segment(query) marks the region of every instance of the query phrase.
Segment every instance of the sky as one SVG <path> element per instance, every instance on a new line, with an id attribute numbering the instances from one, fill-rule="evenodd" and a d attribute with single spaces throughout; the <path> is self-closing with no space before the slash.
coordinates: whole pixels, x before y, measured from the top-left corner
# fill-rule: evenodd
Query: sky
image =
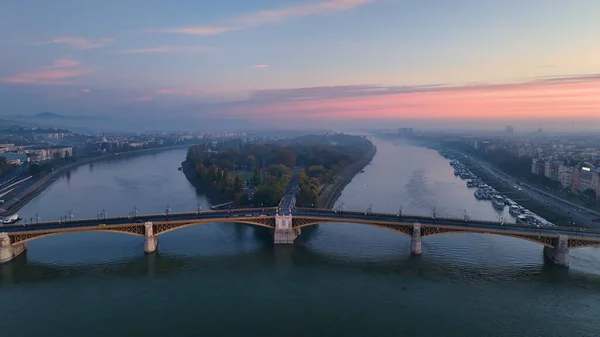
<path id="1" fill-rule="evenodd" d="M 263 0 L 186 0 L 170 1 L 148 0 L 3 0 L 0 7 L 0 115 L 25 115 L 47 112 L 76 116 L 103 116 L 119 118 L 200 122 L 204 120 L 244 120 L 263 125 L 311 126 L 320 123 L 328 125 L 394 125 L 412 121 L 464 124 L 478 122 L 557 124 L 600 125 L 600 1 L 596 0 Z"/>

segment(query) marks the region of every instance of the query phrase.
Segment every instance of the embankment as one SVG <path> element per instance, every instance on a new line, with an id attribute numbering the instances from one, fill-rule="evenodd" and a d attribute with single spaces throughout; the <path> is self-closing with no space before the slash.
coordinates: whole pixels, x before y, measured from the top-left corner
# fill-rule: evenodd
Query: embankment
<path id="1" fill-rule="evenodd" d="M 318 200 L 318 207 L 323 208 L 332 208 L 335 202 L 340 196 L 346 185 L 350 183 L 356 174 L 358 173 L 368 165 L 376 154 L 377 149 L 374 144 L 371 149 L 365 153 L 363 157 L 357 162 L 348 166 L 335 176 L 333 182 L 324 186 L 321 190 Z"/>
<path id="2" fill-rule="evenodd" d="M 196 189 L 197 194 L 205 195 L 210 201 L 214 205 L 227 203 L 232 200 L 220 192 L 213 186 L 208 183 L 199 181 L 196 177 L 195 167 L 186 161 L 181 164 L 183 173 L 184 173 L 187 179 Z"/>
<path id="3" fill-rule="evenodd" d="M 125 157 L 129 157 L 135 155 L 150 154 L 166 150 L 167 150 L 190 146 L 188 145 L 180 145 L 176 146 L 138 150 L 116 154 L 112 154 L 89 158 L 82 159 L 72 163 L 62 166 L 39 178 L 30 186 L 5 203 L 0 210 L 0 216 L 5 216 L 10 215 L 16 212 L 48 187 L 60 177 L 64 173 L 78 166 L 88 164 L 94 162 Z"/>

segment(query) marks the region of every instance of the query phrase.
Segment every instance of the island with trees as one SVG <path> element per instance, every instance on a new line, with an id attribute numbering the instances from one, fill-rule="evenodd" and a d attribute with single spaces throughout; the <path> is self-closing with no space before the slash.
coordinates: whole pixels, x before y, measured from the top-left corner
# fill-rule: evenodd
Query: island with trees
<path id="1" fill-rule="evenodd" d="M 346 184 L 371 161 L 376 151 L 375 146 L 365 137 L 341 134 L 301 136 L 289 139 L 269 140 L 261 139 L 247 140 L 237 139 L 194 145 L 188 150 L 186 159 L 182 164 L 183 170 L 190 181 L 205 194 L 209 195 L 213 201 L 233 201 L 235 205 L 265 207 L 277 206 L 293 176 L 297 174 L 298 189 L 296 193 L 296 206 L 301 207 L 330 207 Z"/>

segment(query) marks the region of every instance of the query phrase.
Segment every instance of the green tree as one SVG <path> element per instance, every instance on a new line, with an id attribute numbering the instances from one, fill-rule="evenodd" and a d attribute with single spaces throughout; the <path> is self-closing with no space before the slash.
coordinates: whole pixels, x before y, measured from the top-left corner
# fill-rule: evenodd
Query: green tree
<path id="1" fill-rule="evenodd" d="M 243 192 L 244 188 L 244 184 L 242 180 L 239 175 L 236 175 L 234 182 L 233 191 L 233 192 L 237 194 Z"/>
<path id="2" fill-rule="evenodd" d="M 594 200 L 596 199 L 596 192 L 592 189 L 590 188 L 583 191 L 582 194 L 591 199 Z"/>

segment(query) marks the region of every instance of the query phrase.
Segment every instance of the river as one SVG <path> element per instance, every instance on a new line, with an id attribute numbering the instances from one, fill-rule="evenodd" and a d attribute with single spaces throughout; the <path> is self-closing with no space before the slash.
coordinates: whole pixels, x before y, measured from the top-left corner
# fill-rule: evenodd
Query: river
<path id="1" fill-rule="evenodd" d="M 142 238 L 111 233 L 75 233 L 46 237 L 30 242 L 26 255 L 0 267 L 0 330 L 5 337 L 64 336 L 298 336 L 600 336 L 600 249 L 589 248 L 571 251 L 571 269 L 563 269 L 543 263 L 541 246 L 525 241 L 493 235 L 456 234 L 423 239 L 423 256 L 410 256 L 409 239 L 393 231 L 361 225 L 325 224 L 305 232 L 294 246 L 274 248 L 265 232 L 240 224 L 206 224 L 174 231 L 161 236 L 157 254 L 144 255 Z M 177 168 L 186 155 L 182 149 L 78 167 L 49 187 L 19 212 L 26 218 L 57 219 L 71 211 L 75 217 L 94 217 L 104 209 L 108 216 L 129 214 L 135 206 L 140 213 L 161 212 L 169 205 L 172 212 L 207 208 L 211 204 L 191 186 Z M 495 220 L 500 216 L 488 202 L 476 200 L 463 181 L 453 175 L 449 162 L 430 149 L 373 139 L 379 150 L 373 161 L 344 190 L 338 202 L 348 209 L 367 209 L 372 202 L 375 211 L 396 212 L 401 204 L 405 213 L 429 215 L 434 206 L 440 216 L 461 216 L 465 208 L 472 218 Z"/>

